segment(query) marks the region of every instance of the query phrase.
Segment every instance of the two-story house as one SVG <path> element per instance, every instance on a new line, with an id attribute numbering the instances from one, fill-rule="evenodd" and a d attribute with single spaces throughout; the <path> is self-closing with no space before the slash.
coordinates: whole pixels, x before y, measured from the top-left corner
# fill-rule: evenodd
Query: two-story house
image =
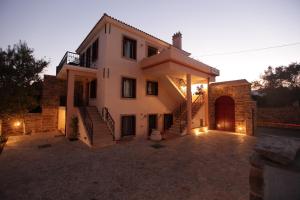
<path id="1" fill-rule="evenodd" d="M 181 134 L 191 133 L 193 128 L 207 127 L 211 129 L 248 133 L 245 115 L 241 118 L 237 110 L 244 112 L 245 105 L 237 109 L 240 104 L 235 105 L 235 92 L 247 91 L 242 94 L 249 100 L 250 90 L 249 83 L 245 80 L 226 82 L 222 84 L 211 84 L 219 74 L 219 70 L 190 57 L 190 53 L 182 49 L 182 36 L 180 32 L 173 35 L 171 44 L 107 15 L 105 13 L 78 47 L 75 53 L 67 52 L 57 68 L 56 79 L 65 80 L 67 84 L 65 117 L 58 116 L 59 129 L 64 130 L 67 136 L 72 134 L 72 118 L 78 117 L 80 138 L 88 144 L 92 144 L 99 140 L 105 140 L 103 135 L 110 133 L 106 140 L 119 140 L 125 136 L 148 137 L 154 128 L 162 133 Z M 215 92 L 212 98 L 221 97 L 216 104 L 210 101 L 209 92 L 210 88 Z M 220 85 L 226 88 L 220 90 Z M 225 91 L 224 96 L 221 91 Z"/>

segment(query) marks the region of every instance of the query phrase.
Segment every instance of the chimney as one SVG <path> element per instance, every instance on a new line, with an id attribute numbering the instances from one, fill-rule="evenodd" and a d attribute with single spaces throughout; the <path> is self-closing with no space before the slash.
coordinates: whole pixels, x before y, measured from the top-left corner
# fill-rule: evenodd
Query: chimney
<path id="1" fill-rule="evenodd" d="M 180 32 L 176 32 L 178 33 L 175 33 L 172 37 L 173 46 L 179 49 L 182 49 L 182 34 Z"/>

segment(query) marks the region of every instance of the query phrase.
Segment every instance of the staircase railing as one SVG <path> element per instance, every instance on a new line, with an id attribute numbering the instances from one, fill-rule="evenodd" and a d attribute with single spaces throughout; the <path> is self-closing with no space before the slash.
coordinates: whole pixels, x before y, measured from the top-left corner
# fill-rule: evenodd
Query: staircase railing
<path id="1" fill-rule="evenodd" d="M 111 115 L 110 114 L 107 107 L 103 107 L 102 112 L 102 117 L 106 123 L 108 127 L 108 128 L 110 131 L 114 141 L 115 139 L 115 122 Z"/>
<path id="2" fill-rule="evenodd" d="M 177 109 L 173 112 L 175 118 L 179 119 L 180 131 L 181 132 L 182 132 L 186 125 L 187 117 L 187 106 L 186 101 L 182 103 L 181 103 Z M 196 98 L 192 103 L 191 108 L 192 106 L 192 118 L 194 117 L 196 113 L 193 114 L 193 111 L 198 110 L 203 102 L 204 98 L 204 94 L 201 94 L 196 97 Z M 184 124 L 182 123 L 185 122 Z"/>
<path id="3" fill-rule="evenodd" d="M 93 144 L 93 123 L 91 118 L 88 113 L 86 106 L 81 106 L 83 107 L 79 107 L 79 110 L 81 115 L 83 119 L 84 125 L 88 133 L 88 136 L 92 146 Z"/>

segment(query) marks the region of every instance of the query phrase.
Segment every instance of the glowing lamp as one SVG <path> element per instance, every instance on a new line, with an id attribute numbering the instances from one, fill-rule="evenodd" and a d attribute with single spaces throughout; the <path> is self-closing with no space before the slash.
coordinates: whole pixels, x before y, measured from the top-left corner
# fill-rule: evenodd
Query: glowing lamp
<path id="1" fill-rule="evenodd" d="M 15 121 L 13 125 L 15 126 L 13 127 L 18 127 L 22 124 L 21 123 L 20 121 Z"/>

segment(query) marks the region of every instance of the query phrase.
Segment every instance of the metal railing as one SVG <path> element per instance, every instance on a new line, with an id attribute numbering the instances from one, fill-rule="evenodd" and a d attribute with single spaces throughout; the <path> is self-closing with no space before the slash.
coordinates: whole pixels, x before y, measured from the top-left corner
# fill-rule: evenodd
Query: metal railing
<path id="1" fill-rule="evenodd" d="M 107 107 L 103 107 L 102 112 L 102 117 L 104 121 L 105 121 L 107 125 L 109 130 L 110 130 L 110 131 L 112 135 L 114 141 L 115 139 L 115 122 L 111 115 L 110 114 Z"/>
<path id="2" fill-rule="evenodd" d="M 66 64 L 78 66 L 80 63 L 80 58 L 79 54 L 67 51 L 62 59 L 56 69 L 56 74 L 58 74 L 62 68 L 64 64 Z"/>
<path id="3" fill-rule="evenodd" d="M 180 131 L 181 133 L 186 126 L 187 122 L 187 105 L 186 101 L 182 103 L 181 103 L 177 109 L 173 112 L 175 118 L 179 119 Z M 203 104 L 204 100 L 204 94 L 201 94 L 197 96 L 197 97 L 192 103 L 191 107 L 193 108 L 191 110 L 192 114 L 192 118 L 194 117 L 201 106 Z"/>
<path id="4" fill-rule="evenodd" d="M 83 119 L 84 125 L 88 133 L 88 136 L 90 140 L 92 146 L 93 144 L 93 123 L 91 118 L 88 113 L 86 106 L 81 106 L 83 107 L 79 107 L 79 110 L 81 115 Z"/>

